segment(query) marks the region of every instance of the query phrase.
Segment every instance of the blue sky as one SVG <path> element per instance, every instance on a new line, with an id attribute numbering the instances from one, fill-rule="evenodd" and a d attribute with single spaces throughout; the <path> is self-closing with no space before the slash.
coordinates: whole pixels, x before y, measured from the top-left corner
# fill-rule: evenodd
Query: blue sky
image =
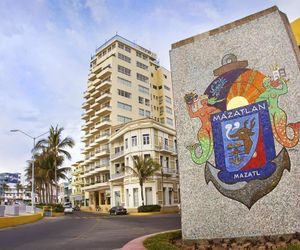
<path id="1" fill-rule="evenodd" d="M 80 150 L 83 146 L 80 141 L 81 134 L 80 130 L 83 96 L 86 85 L 89 66 L 89 60 L 95 49 L 116 33 L 157 53 L 162 65 L 169 69 L 169 50 L 171 44 L 180 40 L 203 32 L 272 6 L 276 5 L 288 15 L 290 22 L 299 17 L 300 1 L 296 0 L 256 0 L 248 1 L 234 0 L 194 1 L 172 0 L 138 1 L 124 0 L 120 1 L 90 0 L 32 0 L 28 1 L 20 0 L 0 0 L 0 85 L 1 89 L 0 98 L 1 121 L 0 126 L 0 171 L 23 172 L 32 147 L 32 141 L 21 134 L 9 133 L 9 129 L 21 129 L 30 134 L 36 136 L 45 132 L 52 125 L 58 124 L 65 128 L 65 134 L 74 137 L 77 146 L 71 151 L 74 161 L 81 159 Z"/>

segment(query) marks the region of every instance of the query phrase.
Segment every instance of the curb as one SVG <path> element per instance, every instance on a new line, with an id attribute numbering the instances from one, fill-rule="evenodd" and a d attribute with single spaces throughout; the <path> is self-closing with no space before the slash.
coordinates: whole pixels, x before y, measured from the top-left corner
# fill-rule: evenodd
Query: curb
<path id="1" fill-rule="evenodd" d="M 177 231 L 182 229 L 176 229 L 172 230 L 164 231 L 147 235 L 143 236 L 140 237 L 132 240 L 125 244 L 121 249 L 122 250 L 148 250 L 144 247 L 143 243 L 145 239 L 155 235 L 171 232 Z"/>
<path id="2" fill-rule="evenodd" d="M 133 216 L 145 216 L 158 215 L 173 214 L 178 214 L 178 212 L 175 212 L 171 211 L 173 212 L 129 212 L 128 215 Z"/>
<path id="3" fill-rule="evenodd" d="M 39 220 L 43 218 L 43 217 L 42 213 L 37 213 L 37 214 L 21 216 L 9 217 L 4 217 L 0 218 L 0 229 L 10 227 L 16 226 L 20 225 L 34 222 Z"/>

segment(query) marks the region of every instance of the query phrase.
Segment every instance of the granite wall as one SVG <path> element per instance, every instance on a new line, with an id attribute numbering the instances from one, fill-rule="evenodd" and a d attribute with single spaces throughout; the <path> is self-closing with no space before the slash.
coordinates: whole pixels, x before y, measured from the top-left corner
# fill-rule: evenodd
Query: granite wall
<path id="1" fill-rule="evenodd" d="M 300 232 L 300 150 L 299 143 L 289 144 L 291 138 L 297 141 L 299 134 L 300 109 L 299 105 L 300 97 L 300 90 L 299 51 L 292 36 L 286 16 L 275 7 L 268 9 L 216 29 L 173 44 L 170 53 L 175 106 L 180 174 L 182 218 L 182 230 L 184 239 L 205 239 L 231 237 L 268 235 Z M 269 97 L 275 99 L 274 104 L 278 96 L 278 108 L 273 110 L 269 105 L 268 113 L 277 115 L 286 114 L 286 123 L 269 120 L 273 128 L 274 151 L 276 155 L 274 159 L 276 169 L 271 170 L 264 178 L 253 177 L 231 183 L 219 176 L 215 158 L 219 142 L 223 140 L 221 131 L 212 128 L 210 115 L 219 112 L 226 112 L 226 105 L 231 97 L 243 94 L 239 88 L 226 90 L 227 95 L 223 99 L 211 94 L 213 89 L 220 94 L 222 90 L 212 87 L 215 80 L 227 72 L 238 69 L 242 69 L 235 77 L 229 74 L 225 78 L 223 84 L 214 85 L 222 88 L 233 81 L 238 86 L 237 82 L 246 81 L 255 86 L 258 90 L 253 89 L 243 96 L 251 103 L 262 100 L 269 101 L 268 97 L 262 98 L 272 87 L 282 92 L 276 97 Z M 265 140 L 262 147 L 264 152 L 273 147 L 271 142 Z M 277 124 L 287 137 L 275 133 Z M 266 79 L 272 85 L 268 90 Z M 287 86 L 288 93 L 281 90 Z M 245 187 L 250 187 L 245 191 L 239 192 Z M 197 110 L 206 105 L 202 112 Z M 232 107 L 239 107 L 238 101 Z M 194 105 L 187 105 L 194 100 Z M 295 125 L 287 127 L 290 122 Z M 250 120 L 246 127 L 250 128 Z M 257 124 L 259 119 L 251 125 Z M 250 94 L 256 95 L 254 99 Z M 264 122 L 259 126 L 264 127 Z"/>

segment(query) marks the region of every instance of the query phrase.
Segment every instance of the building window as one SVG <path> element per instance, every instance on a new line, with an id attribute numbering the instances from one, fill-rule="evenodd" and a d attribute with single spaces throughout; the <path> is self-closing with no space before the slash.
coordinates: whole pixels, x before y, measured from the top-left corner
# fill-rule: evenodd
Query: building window
<path id="1" fill-rule="evenodd" d="M 139 96 L 138 99 L 138 100 L 140 104 L 144 104 L 144 98 Z"/>
<path id="2" fill-rule="evenodd" d="M 143 145 L 149 145 L 150 143 L 150 138 L 149 134 L 143 134 Z"/>
<path id="3" fill-rule="evenodd" d="M 131 75 L 131 70 L 127 68 L 120 65 L 118 65 L 118 72 L 122 73 L 129 76 Z"/>
<path id="4" fill-rule="evenodd" d="M 162 107 L 160 107 L 160 115 L 162 115 L 164 111 L 164 108 Z"/>
<path id="5" fill-rule="evenodd" d="M 128 149 L 128 138 L 126 138 L 125 141 L 125 149 Z"/>
<path id="6" fill-rule="evenodd" d="M 148 66 L 142 63 L 137 61 L 136 63 L 137 67 L 141 68 L 145 70 L 148 70 Z"/>
<path id="7" fill-rule="evenodd" d="M 154 87 L 152 88 L 157 89 L 157 86 L 155 85 L 152 86 Z"/>
<path id="8" fill-rule="evenodd" d="M 118 53 L 118 58 L 129 63 L 131 63 L 131 58 L 120 53 Z"/>
<path id="9" fill-rule="evenodd" d="M 150 100 L 145 98 L 145 104 L 146 106 L 150 106 Z"/>
<path id="10" fill-rule="evenodd" d="M 131 111 L 132 110 L 132 106 L 121 102 L 117 102 L 118 108 L 125 109 L 123 110 Z"/>
<path id="11" fill-rule="evenodd" d="M 139 115 L 144 116 L 145 114 L 144 109 L 139 109 Z"/>
<path id="12" fill-rule="evenodd" d="M 162 89 L 162 86 L 157 87 L 160 89 Z"/>
<path id="13" fill-rule="evenodd" d="M 125 45 L 119 42 L 118 45 L 119 48 L 124 49 L 125 46 L 123 46 Z"/>
<path id="14" fill-rule="evenodd" d="M 159 104 L 162 104 L 163 102 L 163 97 L 161 96 L 159 96 Z"/>
<path id="15" fill-rule="evenodd" d="M 139 92 L 149 95 L 149 88 L 142 86 L 143 85 L 138 85 L 139 89 Z"/>
<path id="16" fill-rule="evenodd" d="M 138 207 L 139 205 L 139 197 L 138 188 L 133 188 L 133 203 L 134 207 Z"/>
<path id="17" fill-rule="evenodd" d="M 118 77 L 117 79 L 118 83 L 125 85 L 129 87 L 131 87 L 131 82 L 125 79 Z"/>
<path id="18" fill-rule="evenodd" d="M 131 98 L 131 93 L 128 92 L 123 90 L 118 89 L 118 93 L 119 95 L 127 98 Z"/>
<path id="19" fill-rule="evenodd" d="M 132 146 L 137 146 L 137 136 L 133 136 L 131 137 L 132 141 Z"/>
<path id="20" fill-rule="evenodd" d="M 171 98 L 167 96 L 165 96 L 166 102 L 170 104 L 171 104 Z"/>
<path id="21" fill-rule="evenodd" d="M 164 89 L 169 90 L 171 89 L 167 86 L 165 85 L 164 85 Z"/>
<path id="22" fill-rule="evenodd" d="M 150 117 L 150 111 L 147 111 L 146 109 L 145 114 L 146 117 Z"/>
<path id="23" fill-rule="evenodd" d="M 147 58 L 149 57 L 141 52 L 137 51 L 136 54 L 136 56 L 144 59 L 145 60 L 149 59 Z"/>
<path id="24" fill-rule="evenodd" d="M 173 119 L 169 118 L 167 118 L 167 124 L 168 124 L 172 126 L 173 124 Z"/>
<path id="25" fill-rule="evenodd" d="M 118 122 L 122 123 L 126 123 L 131 121 L 132 119 L 131 118 L 120 115 L 118 115 L 117 118 Z"/>
<path id="26" fill-rule="evenodd" d="M 166 111 L 168 114 L 172 114 L 172 109 L 170 107 L 166 107 Z"/>
<path id="27" fill-rule="evenodd" d="M 131 48 L 125 45 L 125 51 L 129 52 L 130 53 L 131 52 Z"/>
<path id="28" fill-rule="evenodd" d="M 141 74 L 137 73 L 137 79 L 144 82 L 148 83 L 149 78 L 148 77 Z"/>

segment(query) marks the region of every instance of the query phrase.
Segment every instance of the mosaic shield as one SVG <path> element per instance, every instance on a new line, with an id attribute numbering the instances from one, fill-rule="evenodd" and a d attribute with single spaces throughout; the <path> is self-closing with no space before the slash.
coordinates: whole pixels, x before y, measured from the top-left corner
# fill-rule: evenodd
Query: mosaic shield
<path id="1" fill-rule="evenodd" d="M 226 111 L 213 114 L 211 118 L 214 146 L 216 168 L 221 170 L 218 175 L 219 179 L 225 183 L 231 184 L 244 181 L 248 182 L 255 179 L 264 179 L 269 177 L 275 170 L 275 164 L 271 162 L 276 156 L 271 123 L 270 121 L 267 102 L 263 101 L 242 107 Z"/>

